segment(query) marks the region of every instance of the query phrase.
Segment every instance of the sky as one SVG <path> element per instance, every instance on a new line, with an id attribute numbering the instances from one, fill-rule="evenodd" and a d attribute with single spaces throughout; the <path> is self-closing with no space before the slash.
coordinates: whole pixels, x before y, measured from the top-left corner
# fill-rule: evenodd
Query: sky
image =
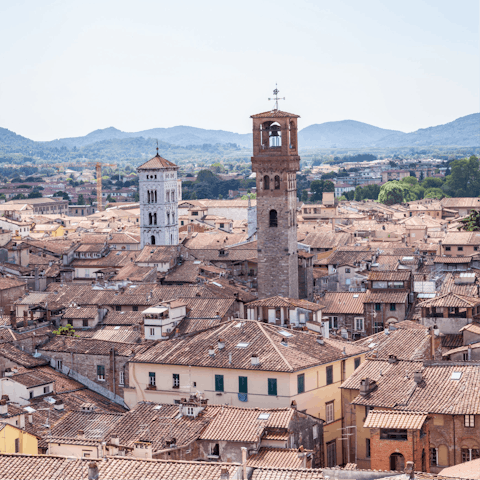
<path id="1" fill-rule="evenodd" d="M 300 128 L 317 123 L 350 119 L 406 132 L 450 122 L 459 117 L 480 111 L 479 0 L 282 0 L 202 1 L 128 0 L 0 0 L 0 126 L 35 140 L 82 136 L 94 130 L 113 126 L 127 132 L 181 125 L 246 133 L 252 130 L 250 115 L 272 109 L 272 102 L 268 100 L 276 83 L 284 100 L 280 102 L 280 109 L 300 115 Z"/>

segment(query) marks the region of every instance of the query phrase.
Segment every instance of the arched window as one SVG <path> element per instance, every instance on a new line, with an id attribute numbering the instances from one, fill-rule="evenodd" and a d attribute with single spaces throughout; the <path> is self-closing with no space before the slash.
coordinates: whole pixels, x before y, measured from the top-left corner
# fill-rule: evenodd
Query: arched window
<path id="1" fill-rule="evenodd" d="M 269 176 L 265 175 L 264 178 L 264 190 L 268 190 L 270 189 L 269 182 L 270 181 Z"/>
<path id="2" fill-rule="evenodd" d="M 171 224 L 170 223 L 170 213 L 167 212 L 167 225 Z"/>
<path id="3" fill-rule="evenodd" d="M 175 200 L 175 192 L 173 189 L 171 192 L 171 201 L 174 202 Z"/>
<path id="4" fill-rule="evenodd" d="M 152 225 L 152 214 L 151 213 L 147 214 L 149 215 L 149 225 Z"/>
<path id="5" fill-rule="evenodd" d="M 166 193 L 166 201 L 169 202 L 170 200 L 170 193 L 168 190 Z"/>
<path id="6" fill-rule="evenodd" d="M 278 222 L 277 211 L 275 210 L 270 210 L 269 215 L 269 226 L 272 227 L 276 227 L 278 226 Z"/>
<path id="7" fill-rule="evenodd" d="M 274 179 L 274 188 L 276 189 L 280 189 L 280 176 L 276 175 Z"/>
<path id="8" fill-rule="evenodd" d="M 175 213 L 172 213 L 172 224 L 175 224 Z"/>
<path id="9" fill-rule="evenodd" d="M 150 191 L 147 190 L 147 203 L 150 203 Z"/>
<path id="10" fill-rule="evenodd" d="M 155 203 L 157 203 L 157 192 L 155 189 L 154 195 Z"/>
<path id="11" fill-rule="evenodd" d="M 154 213 L 153 215 L 153 219 L 154 225 L 157 225 L 157 213 Z"/>
<path id="12" fill-rule="evenodd" d="M 155 245 L 156 244 L 155 240 L 155 236 L 153 234 L 151 237 L 151 245 Z"/>

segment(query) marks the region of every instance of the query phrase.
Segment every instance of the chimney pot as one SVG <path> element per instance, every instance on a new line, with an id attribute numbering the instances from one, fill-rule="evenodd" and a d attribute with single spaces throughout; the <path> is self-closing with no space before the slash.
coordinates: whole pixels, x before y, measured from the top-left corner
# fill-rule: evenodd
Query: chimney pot
<path id="1" fill-rule="evenodd" d="M 422 372 L 420 371 L 416 371 L 418 372 L 414 372 L 414 380 L 416 384 L 420 384 L 422 382 L 423 378 Z"/>
<path id="2" fill-rule="evenodd" d="M 222 467 L 221 468 L 220 475 L 220 479 L 223 480 L 227 480 L 230 478 L 228 468 L 224 466 Z"/>
<path id="3" fill-rule="evenodd" d="M 256 354 L 252 354 L 251 359 L 251 364 L 254 366 L 256 366 L 260 364 L 258 355 Z"/>
<path id="4" fill-rule="evenodd" d="M 99 470 L 96 462 L 90 462 L 88 465 L 88 480 L 98 480 L 99 478 Z"/>

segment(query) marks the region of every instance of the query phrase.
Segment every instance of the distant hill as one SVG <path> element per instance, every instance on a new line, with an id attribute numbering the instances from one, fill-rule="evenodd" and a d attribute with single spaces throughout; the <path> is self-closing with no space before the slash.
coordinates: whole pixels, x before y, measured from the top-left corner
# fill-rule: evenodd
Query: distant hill
<path id="1" fill-rule="evenodd" d="M 374 145 L 383 138 L 390 135 L 405 135 L 403 132 L 384 129 L 360 122 L 351 120 L 343 120 L 345 121 L 329 122 L 312 125 L 303 129 L 299 133 L 299 144 L 301 148 L 362 148 Z"/>
<path id="2" fill-rule="evenodd" d="M 427 146 L 438 146 L 442 145 L 466 147 L 476 146 L 480 146 L 480 113 L 476 113 L 459 118 L 452 122 L 446 124 L 419 130 L 411 133 L 398 135 L 394 134 L 384 137 L 377 142 L 376 146 L 390 148 L 394 147 Z"/>
<path id="3" fill-rule="evenodd" d="M 241 134 L 219 130 L 209 130 L 186 126 L 176 126 L 168 128 L 156 128 L 133 133 L 129 132 L 123 132 L 113 127 L 94 131 L 82 137 L 66 138 L 42 143 L 59 148 L 65 146 L 71 150 L 74 146 L 78 148 L 93 144 L 100 141 L 141 137 L 158 139 L 160 141 L 180 146 L 211 144 L 224 144 L 231 143 L 243 147 L 251 147 L 251 134 Z"/>

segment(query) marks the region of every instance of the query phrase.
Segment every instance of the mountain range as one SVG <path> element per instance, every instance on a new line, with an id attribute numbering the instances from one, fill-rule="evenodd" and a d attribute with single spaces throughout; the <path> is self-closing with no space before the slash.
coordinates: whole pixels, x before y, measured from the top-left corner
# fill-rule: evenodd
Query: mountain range
<path id="1" fill-rule="evenodd" d="M 229 150 L 235 150 L 239 147 L 252 148 L 252 134 L 241 134 L 220 130 L 210 130 L 186 126 L 178 126 L 168 128 L 157 128 L 136 132 L 124 132 L 113 127 L 94 131 L 82 137 L 66 138 L 45 142 L 37 142 L 16 134 L 8 129 L 0 128 L 0 153 L 17 153 L 25 155 L 40 156 L 46 159 L 51 158 L 51 152 L 70 151 L 75 150 L 77 158 L 86 158 L 97 159 L 115 157 L 119 158 L 141 158 L 149 155 L 156 140 L 161 143 L 161 150 L 181 155 L 190 155 L 207 147 L 216 145 Z M 457 119 L 449 123 L 415 131 L 411 133 L 385 129 L 357 121 L 347 120 L 311 125 L 299 131 L 299 149 L 316 149 L 349 148 L 353 149 L 449 146 L 466 147 L 480 147 L 480 113 L 475 113 Z"/>

